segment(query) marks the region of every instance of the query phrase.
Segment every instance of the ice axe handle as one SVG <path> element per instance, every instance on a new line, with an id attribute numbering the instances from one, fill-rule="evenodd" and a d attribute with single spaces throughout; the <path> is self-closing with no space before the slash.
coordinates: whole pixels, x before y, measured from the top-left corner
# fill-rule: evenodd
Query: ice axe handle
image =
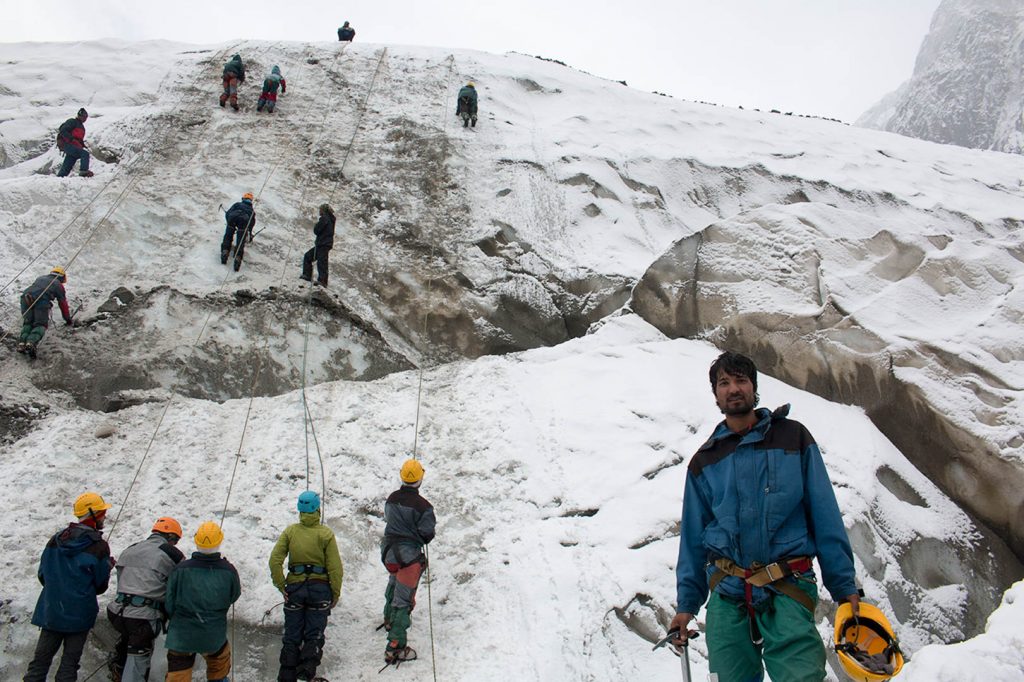
<path id="1" fill-rule="evenodd" d="M 678 628 L 674 628 L 666 633 L 666 636 L 657 642 L 652 649 L 652 651 L 670 644 L 674 640 L 678 638 L 679 632 Z M 691 639 L 695 639 L 700 636 L 700 632 L 694 632 L 688 635 L 681 646 L 673 645 L 673 650 L 678 650 L 679 648 L 686 649 L 688 646 L 688 641 Z"/>

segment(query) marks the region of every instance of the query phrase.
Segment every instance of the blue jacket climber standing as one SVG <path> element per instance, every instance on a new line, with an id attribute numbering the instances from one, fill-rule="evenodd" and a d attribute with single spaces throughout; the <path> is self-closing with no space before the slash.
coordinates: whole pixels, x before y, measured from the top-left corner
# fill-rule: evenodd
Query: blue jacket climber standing
<path id="1" fill-rule="evenodd" d="M 855 610 L 859 602 L 852 551 L 825 466 L 815 440 L 803 425 L 788 418 L 789 405 L 773 411 L 757 408 L 757 370 L 752 360 L 740 354 L 725 352 L 711 366 L 709 376 L 716 404 L 726 417 L 689 462 L 684 492 L 677 574 L 677 614 L 669 627 L 693 635 L 688 627 L 701 605 L 708 599 L 706 624 L 710 671 L 722 682 L 738 682 L 761 679 L 766 666 L 772 680 L 821 680 L 825 678 L 825 651 L 813 619 L 818 590 L 812 560 L 817 557 L 825 586 L 836 601 L 849 601 Z"/>
<path id="2" fill-rule="evenodd" d="M 42 586 L 31 622 L 41 628 L 34 656 L 23 678 L 24 682 L 45 682 L 56 652 L 64 647 L 55 680 L 59 682 L 72 682 L 77 679 L 77 672 L 89 631 L 93 627 L 99 610 L 97 596 L 107 591 L 112 563 L 109 547 L 101 535 L 108 505 L 98 493 L 85 492 L 74 501 L 73 512 L 77 521 L 52 536 L 43 551 L 38 571 L 38 578 Z"/>

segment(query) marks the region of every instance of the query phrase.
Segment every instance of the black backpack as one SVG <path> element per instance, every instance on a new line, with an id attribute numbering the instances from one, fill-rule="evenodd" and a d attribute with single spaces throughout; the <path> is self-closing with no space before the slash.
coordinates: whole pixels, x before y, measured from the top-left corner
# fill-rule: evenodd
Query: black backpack
<path id="1" fill-rule="evenodd" d="M 56 145 L 59 151 L 64 152 L 67 144 L 72 138 L 72 133 L 75 128 L 79 120 L 72 118 L 64 122 L 58 129 L 57 136 Z"/>

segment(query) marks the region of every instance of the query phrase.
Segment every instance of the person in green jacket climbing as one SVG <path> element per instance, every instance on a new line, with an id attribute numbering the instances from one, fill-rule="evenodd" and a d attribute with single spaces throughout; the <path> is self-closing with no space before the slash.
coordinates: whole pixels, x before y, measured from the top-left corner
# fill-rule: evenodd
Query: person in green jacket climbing
<path id="1" fill-rule="evenodd" d="M 316 492 L 308 490 L 299 495 L 297 505 L 300 522 L 288 526 L 281 534 L 270 555 L 269 566 L 273 583 L 284 596 L 285 629 L 280 657 L 279 682 L 293 682 L 297 680 L 322 680 L 316 677 L 316 670 L 321 661 L 325 639 L 324 635 L 331 609 L 336 605 L 340 597 L 343 575 L 343 566 L 333 531 L 321 522 L 321 500 Z M 288 557 L 288 574 L 284 573 L 283 564 Z"/>
<path id="2" fill-rule="evenodd" d="M 188 682 L 192 680 L 192 671 L 197 653 L 202 655 L 207 665 L 207 681 L 212 682 L 226 682 L 231 669 L 231 651 L 227 636 L 227 612 L 240 595 L 241 591 L 239 576 L 234 566 L 219 554 L 224 535 L 219 525 L 211 520 L 200 525 L 194 536 L 197 551 L 193 553 L 191 558 L 178 564 L 170 574 L 167 584 L 164 607 L 169 617 L 166 640 L 168 673 L 165 682 Z"/>
<path id="3" fill-rule="evenodd" d="M 220 97 L 219 103 L 222 108 L 230 101 L 231 106 L 235 111 L 239 110 L 237 98 L 237 90 L 238 86 L 245 81 L 245 68 L 240 54 L 234 54 L 231 59 L 225 64 L 222 77 L 223 83 L 223 92 Z"/>

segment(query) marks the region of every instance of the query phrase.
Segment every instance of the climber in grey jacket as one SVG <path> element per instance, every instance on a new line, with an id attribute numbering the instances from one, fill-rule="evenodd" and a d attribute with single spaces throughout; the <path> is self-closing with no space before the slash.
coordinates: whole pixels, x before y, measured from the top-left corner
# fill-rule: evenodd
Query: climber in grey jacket
<path id="1" fill-rule="evenodd" d="M 117 575 L 117 597 L 107 608 L 107 617 L 120 635 L 115 648 L 115 659 L 109 664 L 112 678 L 121 682 L 143 682 L 148 679 L 154 640 L 164 630 L 165 616 L 163 605 L 169 574 L 185 556 L 175 546 L 182 536 L 182 528 L 176 520 L 170 517 L 161 517 L 156 521 L 148 538 L 129 547 L 121 553 L 116 565 Z"/>

